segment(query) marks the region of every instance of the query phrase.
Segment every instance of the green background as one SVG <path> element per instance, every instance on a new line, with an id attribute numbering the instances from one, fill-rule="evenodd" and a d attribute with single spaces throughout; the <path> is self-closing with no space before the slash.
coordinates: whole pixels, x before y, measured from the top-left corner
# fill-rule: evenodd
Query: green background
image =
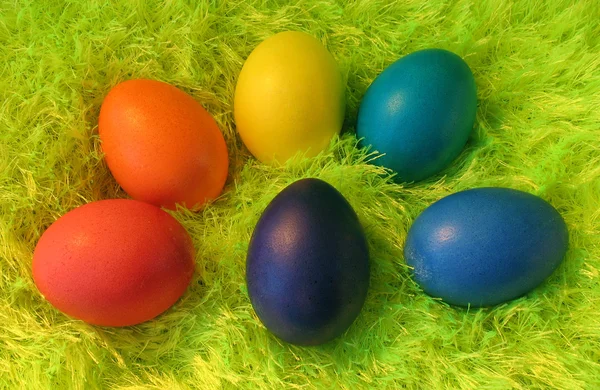
<path id="1" fill-rule="evenodd" d="M 215 2 L 159 1 L 70 2 L 0 1 L 0 389 L 181 389 L 258 388 L 329 389 L 418 388 L 429 389 L 600 389 L 600 8 L 598 1 L 346 1 L 302 0 L 292 3 L 264 0 Z M 31 256 L 38 238 L 53 221 L 75 207 L 94 200 L 126 196 L 112 178 L 103 161 L 96 132 L 98 112 L 104 96 L 117 82 L 142 77 L 167 81 L 194 96 L 215 118 L 226 137 L 231 158 L 230 175 L 223 196 L 198 214 L 181 209 L 173 215 L 190 231 L 197 249 L 197 272 L 189 290 L 174 307 L 153 321 L 129 328 L 100 328 L 67 318 L 42 299 L 31 278 Z M 251 308 L 244 281 L 245 255 L 252 230 L 264 207 L 285 186 L 302 177 L 320 177 L 338 188 L 356 209 L 367 233 L 371 251 L 371 288 L 361 315 L 347 333 L 327 345 L 307 348 L 283 344 L 265 330 Z M 423 294 L 410 278 L 402 253 L 407 230 L 416 216 L 433 201 L 456 191 L 483 186 L 508 186 L 538 195 L 559 209 L 570 229 L 570 249 L 562 265 L 547 281 L 528 296 L 491 309 L 469 310 L 450 307 Z M 353 133 L 359 102 L 369 84 L 385 67 L 408 52 L 431 47 L 446 48 L 462 56 L 472 69 L 477 83 L 479 104 L 475 129 L 461 156 L 441 174 L 417 184 L 393 184 L 382 170 L 367 163 L 371 156 L 356 148 Z M 283 30 L 303 30 L 319 38 L 335 57 L 347 81 L 346 133 L 315 159 L 297 159 L 282 167 L 264 166 L 250 157 L 236 134 L 232 111 L 234 83 L 246 57 L 263 39 Z"/>

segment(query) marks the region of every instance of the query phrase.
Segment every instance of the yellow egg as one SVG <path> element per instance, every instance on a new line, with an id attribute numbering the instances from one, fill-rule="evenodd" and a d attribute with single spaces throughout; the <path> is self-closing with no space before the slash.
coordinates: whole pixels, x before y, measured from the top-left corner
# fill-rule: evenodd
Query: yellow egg
<path id="1" fill-rule="evenodd" d="M 237 82 L 234 100 L 234 113 L 237 129 L 243 141 L 252 154 L 262 162 L 284 162 L 300 152 L 309 157 L 315 156 L 328 146 L 333 136 L 341 131 L 345 111 L 344 86 L 340 72 L 334 58 L 316 38 L 301 32 L 284 32 L 275 35 L 258 45 L 245 62 Z"/>

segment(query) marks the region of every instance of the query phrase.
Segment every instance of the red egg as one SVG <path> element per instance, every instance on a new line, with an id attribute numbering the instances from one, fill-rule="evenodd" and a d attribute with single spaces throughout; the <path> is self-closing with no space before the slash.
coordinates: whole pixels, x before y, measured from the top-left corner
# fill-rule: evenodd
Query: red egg
<path id="1" fill-rule="evenodd" d="M 182 296 L 190 282 L 194 271 L 194 250 L 191 238 L 183 227 L 170 215 L 156 206 L 134 200 L 114 199 L 93 202 L 72 210 L 57 220 L 44 232 L 37 245 L 33 257 L 33 276 L 38 289 L 50 303 L 65 314 L 92 324 L 104 326 L 129 326 L 149 320 L 164 312 Z"/>
<path id="2" fill-rule="evenodd" d="M 159 81 L 139 79 L 122 82 L 114 87 L 104 99 L 99 116 L 99 134 L 108 167 L 118 183 L 132 198 L 172 209 L 180 204 L 191 209 L 198 209 L 205 203 L 219 196 L 226 181 L 228 173 L 228 155 L 225 140 L 212 116 L 191 96 L 171 85 Z"/>

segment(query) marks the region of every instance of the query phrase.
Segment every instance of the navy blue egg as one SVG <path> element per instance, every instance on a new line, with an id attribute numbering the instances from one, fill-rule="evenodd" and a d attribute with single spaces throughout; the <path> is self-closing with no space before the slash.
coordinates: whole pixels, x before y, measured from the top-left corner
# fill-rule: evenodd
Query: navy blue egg
<path id="1" fill-rule="evenodd" d="M 409 182 L 422 180 L 443 170 L 458 156 L 466 143 L 474 125 L 477 103 L 475 80 L 469 67 L 460 57 L 449 51 L 438 49 L 427 49 L 410 54 L 396 61 L 382 72 L 371 84 L 362 100 L 358 115 L 357 136 L 362 139 L 361 146 L 371 146 L 373 151 L 385 154 L 373 162 L 397 172 L 396 180 Z"/>
<path id="2" fill-rule="evenodd" d="M 366 239 L 356 214 L 344 197 L 331 185 L 318 179 L 302 179 L 288 186 L 275 197 L 262 214 L 255 228 L 249 247 L 246 266 L 246 278 L 249 296 L 254 309 L 263 324 L 274 334 L 286 342 L 303 345 L 315 345 L 327 342 L 342 334 L 357 317 L 364 303 L 369 283 L 369 257 Z"/>
<path id="3" fill-rule="evenodd" d="M 453 194 L 434 203 L 419 215 L 409 230 L 404 250 L 406 263 L 414 268 L 413 275 L 416 281 L 428 295 L 439 298 L 450 304 L 462 306 L 493 306 L 522 296 L 543 282 L 558 267 L 566 253 L 568 245 L 568 233 L 566 225 L 559 213 L 548 203 L 539 197 L 520 191 L 504 188 L 479 188 Z"/>

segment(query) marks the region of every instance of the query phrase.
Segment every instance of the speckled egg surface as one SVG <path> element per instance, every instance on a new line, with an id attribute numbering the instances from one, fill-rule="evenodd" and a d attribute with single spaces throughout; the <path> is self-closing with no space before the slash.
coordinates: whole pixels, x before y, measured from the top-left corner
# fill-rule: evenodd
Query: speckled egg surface
<path id="1" fill-rule="evenodd" d="M 369 283 L 369 258 L 367 244 L 361 225 L 354 211 L 342 195 L 328 183 L 317 179 L 302 179 L 288 186 L 275 197 L 261 216 L 252 236 L 247 257 L 246 276 L 249 296 L 256 313 L 265 326 L 274 334 L 285 341 L 296 344 L 311 345 L 325 343 L 342 334 L 357 317 L 364 303 Z"/>
<path id="2" fill-rule="evenodd" d="M 149 320 L 162 313 L 175 303 L 186 290 L 194 271 L 194 250 L 191 239 L 185 229 L 168 213 L 150 204 L 128 199 L 112 199 L 88 203 L 67 213 L 53 223 L 42 235 L 35 249 L 32 266 L 34 280 L 39 290 L 50 303 L 65 314 L 92 324 L 106 326 L 129 326 Z"/>
<path id="3" fill-rule="evenodd" d="M 502 303 L 524 295 L 542 283 L 560 265 L 568 246 L 568 234 L 566 224 L 557 210 L 544 200 L 531 194 L 507 188 L 477 188 L 450 195 L 434 203 L 419 215 L 408 232 L 404 252 L 407 264 L 414 267 L 414 278 L 427 294 L 454 305 L 490 306 Z"/>
<path id="4" fill-rule="evenodd" d="M 282 163 L 299 153 L 309 157 L 315 156 L 327 147 L 333 137 L 341 131 L 345 112 L 345 86 L 338 66 L 333 57 L 317 38 L 300 31 L 285 31 L 268 38 L 257 46 L 248 57 L 240 73 L 236 86 L 234 100 L 234 114 L 237 129 L 245 145 L 256 158 L 265 163 L 271 163 L 275 161 Z"/>
<path id="5" fill-rule="evenodd" d="M 132 198 L 174 210 L 177 204 L 196 210 L 220 195 L 228 176 L 228 153 L 224 138 L 212 116 L 190 95 L 172 85 L 155 80 L 136 79 L 125 81 L 113 87 L 103 101 L 99 117 L 99 134 L 108 167 L 118 183 Z"/>
<path id="6" fill-rule="evenodd" d="M 448 166 L 460 153 L 468 139 L 474 124 L 477 106 L 476 85 L 472 72 L 463 59 L 454 53 L 440 49 L 426 49 L 406 55 L 389 66 L 371 84 L 361 102 L 357 126 L 357 136 L 363 139 L 361 145 L 384 154 L 373 162 L 396 171 L 396 181 L 407 182 L 423 180 L 439 172 Z"/>

